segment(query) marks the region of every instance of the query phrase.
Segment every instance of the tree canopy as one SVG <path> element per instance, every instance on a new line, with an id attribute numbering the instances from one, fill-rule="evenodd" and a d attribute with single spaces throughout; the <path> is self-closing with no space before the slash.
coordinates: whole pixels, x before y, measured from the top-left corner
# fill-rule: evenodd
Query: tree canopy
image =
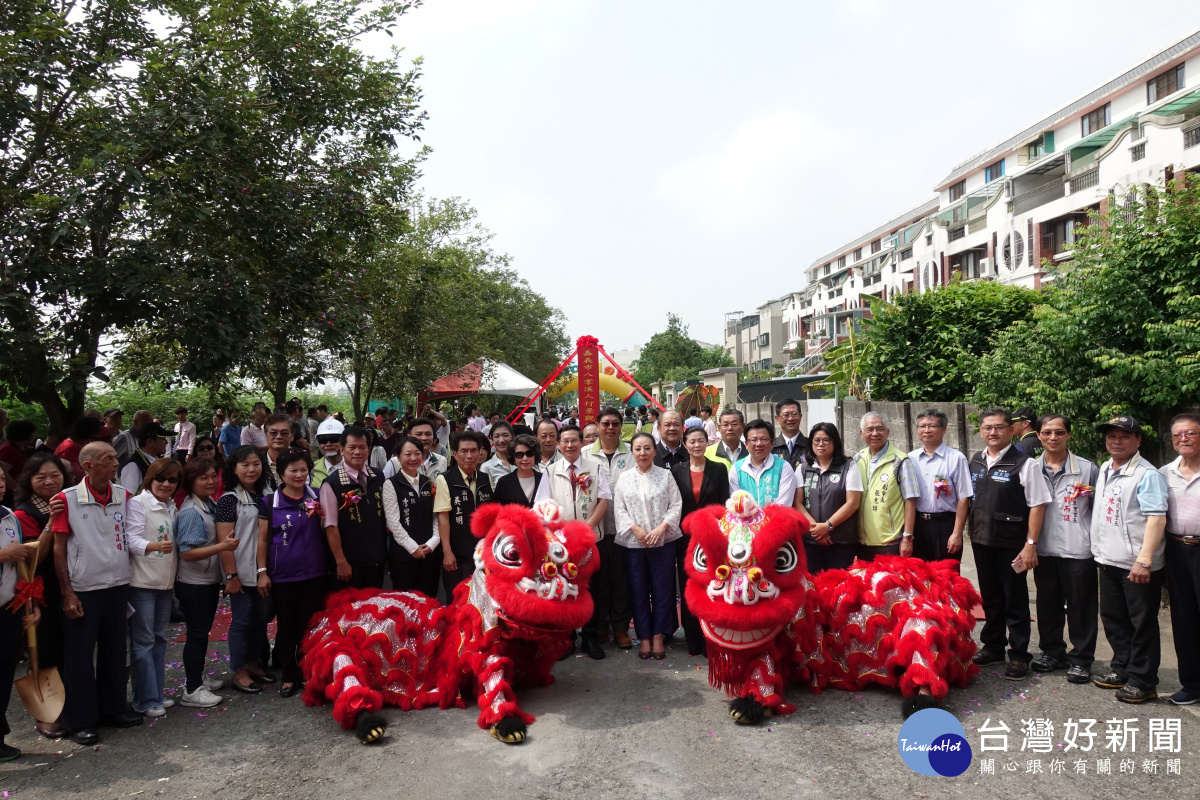
<path id="1" fill-rule="evenodd" d="M 635 379 L 644 387 L 651 383 L 666 380 L 680 380 L 697 377 L 698 371 L 736 365 L 722 346 L 714 346 L 707 349 L 688 336 L 688 329 L 679 316 L 669 313 L 667 330 L 654 334 L 643 348 L 632 369 Z"/>
<path id="2" fill-rule="evenodd" d="M 1074 436 L 1081 446 L 1101 450 L 1094 423 L 1119 413 L 1130 413 L 1147 426 L 1147 437 L 1172 414 L 1200 397 L 1200 182 L 1173 181 L 1165 187 L 1144 186 L 1116 198 L 1110 214 L 1077 231 L 1072 261 L 1062 265 L 1046 264 L 1053 281 L 1044 292 L 1033 319 L 1019 322 L 998 336 L 994 348 L 980 360 L 975 403 L 1015 406 L 1030 404 L 1040 413 L 1062 413 L 1077 423 Z"/>

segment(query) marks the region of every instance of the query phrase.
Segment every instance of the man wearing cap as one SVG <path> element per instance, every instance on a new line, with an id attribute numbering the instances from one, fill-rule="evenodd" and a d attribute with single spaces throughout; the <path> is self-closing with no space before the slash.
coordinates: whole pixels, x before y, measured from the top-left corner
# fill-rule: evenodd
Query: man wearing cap
<path id="1" fill-rule="evenodd" d="M 105 425 L 111 435 L 107 438 L 111 443 L 121 433 L 123 424 L 123 411 L 118 408 L 110 408 L 105 411 L 103 415 Z"/>
<path id="2" fill-rule="evenodd" d="M 1065 415 L 1047 413 L 1037 421 L 1038 435 L 1044 450 L 1035 460 L 1049 484 L 1053 500 L 1046 512 L 1037 546 L 1038 563 L 1034 570 L 1040 655 L 1030 665 L 1035 671 L 1046 672 L 1067 668 L 1067 682 L 1082 684 L 1090 683 L 1098 632 L 1098 604 L 1097 567 L 1091 553 L 1091 525 L 1095 484 L 1099 469 L 1094 463 L 1070 452 L 1071 422 Z M 1068 627 L 1071 644 L 1069 653 L 1064 640 L 1064 625 Z"/>
<path id="3" fill-rule="evenodd" d="M 1042 446 L 1036 431 L 1036 416 L 1032 407 L 1026 406 L 1018 409 L 1012 416 L 1012 432 L 1015 443 L 1020 448 L 1031 458 L 1035 458 L 1042 453 Z"/>
<path id="4" fill-rule="evenodd" d="M 320 489 L 326 478 L 335 471 L 342 460 L 341 436 L 345 426 L 334 418 L 328 417 L 317 427 L 316 441 L 324 457 L 314 464 L 310 485 L 315 488 Z"/>
<path id="5" fill-rule="evenodd" d="M 1168 698 L 1175 705 L 1190 705 L 1200 701 L 1200 479 L 1200 414 L 1184 413 L 1176 416 L 1171 422 L 1171 442 L 1179 457 L 1159 470 L 1168 483 L 1167 537 L 1165 555 L 1169 580 L 1173 637 L 1178 661 L 1179 680 L 1183 687 Z"/>
<path id="6" fill-rule="evenodd" d="M 151 464 L 165 455 L 167 443 L 166 437 L 173 435 L 157 422 L 150 422 L 142 428 L 138 435 L 138 447 L 130 457 L 119 460 L 119 483 L 129 491 L 131 495 L 140 493 L 146 472 Z"/>
<path id="7" fill-rule="evenodd" d="M 972 660 L 981 667 L 1005 661 L 1007 644 L 1009 662 L 1002 676 L 1011 681 L 1023 680 L 1029 673 L 1031 626 L 1030 622 L 1027 571 L 1037 566 L 1037 544 L 1041 533 L 1046 506 L 1052 501 L 1049 486 L 1034 460 L 1022 449 L 1011 443 L 1011 415 L 1006 409 L 994 408 L 981 412 L 979 432 L 986 448 L 974 455 L 969 463 L 974 491 L 970 512 L 971 540 L 985 620 L 980 636 L 982 646 Z"/>
<path id="8" fill-rule="evenodd" d="M 1100 468 L 1096 485 L 1091 532 L 1091 551 L 1099 566 L 1100 618 L 1113 653 L 1108 672 L 1092 680 L 1100 688 L 1117 689 L 1117 699 L 1129 703 L 1141 703 L 1155 699 L 1161 653 L 1158 614 L 1164 577 L 1166 514 L 1168 510 L 1168 488 L 1166 478 L 1137 453 L 1142 441 L 1141 424 L 1130 415 L 1119 415 L 1097 426 L 1111 459 Z"/>

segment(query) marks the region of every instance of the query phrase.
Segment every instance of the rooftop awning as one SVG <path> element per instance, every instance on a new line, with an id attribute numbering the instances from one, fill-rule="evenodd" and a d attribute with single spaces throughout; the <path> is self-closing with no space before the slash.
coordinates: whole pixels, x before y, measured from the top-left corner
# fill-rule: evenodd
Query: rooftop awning
<path id="1" fill-rule="evenodd" d="M 1090 135 L 1079 141 L 1065 147 L 1063 151 L 1071 153 L 1081 149 L 1096 150 L 1108 145 L 1113 139 L 1127 128 L 1129 124 L 1136 119 L 1138 115 L 1133 114 Z"/>
<path id="2" fill-rule="evenodd" d="M 1171 101 L 1155 109 L 1149 113 L 1159 116 L 1172 116 L 1186 113 L 1190 111 L 1196 111 L 1200 110 L 1200 89 L 1197 89 Z"/>
<path id="3" fill-rule="evenodd" d="M 481 359 L 435 381 L 421 393 L 428 397 L 449 397 L 467 395 L 512 395 L 522 397 L 537 389 L 538 384 L 504 363 Z"/>

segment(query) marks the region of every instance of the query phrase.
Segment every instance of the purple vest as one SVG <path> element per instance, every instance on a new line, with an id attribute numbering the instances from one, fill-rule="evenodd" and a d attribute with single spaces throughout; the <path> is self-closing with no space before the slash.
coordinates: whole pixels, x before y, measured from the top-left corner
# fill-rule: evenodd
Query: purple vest
<path id="1" fill-rule="evenodd" d="M 296 501 L 284 495 L 280 489 L 263 498 L 264 509 L 270 509 L 269 551 L 267 561 L 268 575 L 272 582 L 294 582 L 320 577 L 326 574 L 326 542 L 323 521 L 318 513 L 309 514 L 305 501 Z M 306 499 L 318 501 L 317 493 L 306 486 Z"/>

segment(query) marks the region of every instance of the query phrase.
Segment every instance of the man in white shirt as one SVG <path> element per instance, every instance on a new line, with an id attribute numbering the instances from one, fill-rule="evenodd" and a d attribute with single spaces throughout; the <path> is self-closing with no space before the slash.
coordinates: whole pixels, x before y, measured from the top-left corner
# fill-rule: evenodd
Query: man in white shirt
<path id="1" fill-rule="evenodd" d="M 174 410 L 177 420 L 174 428 L 175 436 L 173 452 L 179 456 L 184 462 L 194 450 L 196 435 L 196 428 L 194 423 L 188 421 L 188 411 L 186 407 L 180 406 Z"/>
<path id="2" fill-rule="evenodd" d="M 700 411 L 700 417 L 710 445 L 712 445 L 719 441 L 720 437 L 718 431 L 716 423 L 713 419 L 713 410 L 711 406 L 704 406 Z"/>
<path id="3" fill-rule="evenodd" d="M 267 447 L 267 438 L 263 426 L 267 418 L 267 414 L 264 406 L 257 404 L 250 414 L 249 424 L 242 429 L 241 436 L 241 444 L 253 446 L 261 450 Z"/>
<path id="4" fill-rule="evenodd" d="M 910 452 L 909 461 L 916 466 L 915 475 L 920 488 L 913 531 L 913 556 L 929 562 L 951 558 L 961 561 L 963 532 L 974 490 L 966 457 L 961 452 L 946 445 L 944 439 L 948 424 L 948 416 L 938 409 L 930 408 L 919 412 L 917 419 L 918 436 L 923 446 Z"/>
<path id="5" fill-rule="evenodd" d="M 481 433 L 487 423 L 482 414 L 476 406 L 472 404 L 466 409 L 467 415 L 467 425 L 468 429 Z"/>

